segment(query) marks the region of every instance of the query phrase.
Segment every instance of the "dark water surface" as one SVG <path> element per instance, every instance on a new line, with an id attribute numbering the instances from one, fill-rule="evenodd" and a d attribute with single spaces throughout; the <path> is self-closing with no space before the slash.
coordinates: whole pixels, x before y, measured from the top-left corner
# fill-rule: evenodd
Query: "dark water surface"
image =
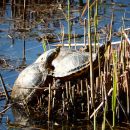
<path id="1" fill-rule="evenodd" d="M 53 44 L 61 43 L 58 40 L 62 38 L 57 35 L 61 32 L 62 26 L 66 35 L 67 33 L 67 23 L 65 19 L 64 12 L 67 16 L 67 8 L 66 4 L 59 3 L 53 4 L 48 4 L 37 2 L 27 3 L 25 12 L 23 6 L 20 2 L 13 5 L 11 4 L 11 0 L 3 1 L 5 0 L 0 0 L 0 59 L 4 59 L 5 62 L 0 66 L 0 72 L 2 75 L 6 86 L 9 91 L 12 87 L 15 80 L 22 69 L 24 67 L 34 62 L 38 56 L 40 54 L 44 52 L 42 45 L 37 39 L 41 36 L 48 34 L 55 34 L 55 39 L 53 42 Z M 130 28 L 130 0 L 113 0 L 113 3 L 109 0 L 99 7 L 99 23 L 98 30 L 104 30 L 110 22 L 112 13 L 114 14 L 113 32 L 119 32 L 123 24 L 123 18 L 124 20 L 124 24 L 125 28 Z M 72 33 L 83 35 L 83 18 L 87 17 L 87 11 L 82 18 L 80 17 L 82 12 L 83 7 L 79 5 L 78 0 L 74 0 L 76 1 L 72 3 L 71 11 L 72 23 Z M 27 125 L 30 123 L 26 117 L 21 119 L 19 113 L 16 113 L 15 117 L 12 113 L 12 109 L 10 109 L 0 117 L 0 130 L 12 129 L 19 129 L 23 126 L 16 126 L 19 128 L 13 128 L 15 127 L 9 128 L 6 122 L 9 120 L 14 124 L 14 118 L 19 118 L 23 124 L 21 125 Z M 82 130 L 86 130 L 93 129 L 92 126 L 85 125 L 80 123 L 76 126 L 67 127 L 66 125 L 60 126 L 50 124 L 50 129 L 56 129 L 71 130 L 78 129 Z M 0 103 L 0 111 L 2 111 L 6 103 L 3 99 Z M 83 37 L 77 38 L 75 40 L 76 43 L 83 43 Z M 23 51 L 24 43 L 26 47 L 25 52 L 26 57 L 26 61 L 22 60 L 24 59 L 23 55 Z M 112 41 L 116 41 L 120 40 L 120 37 L 115 36 Z M 36 127 L 32 122 L 33 125 L 26 129 L 36 129 L 37 125 Z M 49 129 L 44 123 L 41 127 Z M 54 47 L 48 44 L 47 49 Z M 104 41 L 104 37 L 107 34 L 103 34 L 103 39 L 99 41 Z M 128 129 L 126 128 L 122 128 L 120 127 L 116 129 Z M 63 10 L 60 9 L 60 5 L 62 5 Z M 2 91 L 1 84 L 0 86 L 0 91 Z M 72 44 L 74 41 L 72 38 Z M 68 43 L 65 40 L 64 43 Z"/>

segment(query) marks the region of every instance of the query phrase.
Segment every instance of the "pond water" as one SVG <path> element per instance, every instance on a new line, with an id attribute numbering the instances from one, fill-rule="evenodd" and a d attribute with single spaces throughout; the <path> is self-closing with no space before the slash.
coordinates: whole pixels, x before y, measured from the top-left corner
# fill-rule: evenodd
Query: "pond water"
<path id="1" fill-rule="evenodd" d="M 39 55 L 44 52 L 44 47 L 43 49 L 42 43 L 37 40 L 40 37 L 47 35 L 53 35 L 54 40 L 50 39 L 48 40 L 47 49 L 55 47 L 51 45 L 60 44 L 62 39 L 59 35 L 63 29 L 65 34 L 68 34 L 67 27 L 67 22 L 65 18 L 65 13 L 67 16 L 67 4 L 61 2 L 54 4 L 46 4 L 40 1 L 30 3 L 26 3 L 26 8 L 24 9 L 23 3 L 16 0 L 15 5 L 11 4 L 11 0 L 1 0 L 0 3 L 0 59 L 3 61 L 0 66 L 0 72 L 2 76 L 6 86 L 8 90 L 11 90 L 15 80 L 22 69 L 28 65 L 34 62 Z M 98 29 L 101 33 L 105 32 L 100 42 L 104 42 L 104 37 L 107 33 L 107 27 L 111 21 L 111 16 L 113 12 L 114 17 L 113 28 L 113 32 L 119 32 L 124 23 L 125 28 L 130 28 L 130 0 L 112 0 L 108 0 L 99 6 L 99 22 Z M 72 39 L 72 43 L 83 43 L 84 40 L 82 36 L 84 33 L 83 20 L 86 16 L 87 19 L 87 11 L 81 19 L 81 14 L 84 6 L 80 6 L 78 0 L 74 0 L 76 1 L 72 2 L 71 11 L 72 33 L 77 34 L 82 37 Z M 8 109 L 3 115 L 0 115 L 0 130 L 10 129 L 6 122 L 9 120 L 14 123 L 14 116 L 12 112 L 12 109 Z M 64 126 L 59 127 L 51 125 L 50 129 L 92 129 L 92 127 L 84 124 L 81 128 L 81 124 L 75 127 L 74 126 L 70 127 Z M 5 100 L 0 100 L 0 111 L 2 111 L 6 103 Z M 120 40 L 120 37 L 114 36 L 112 40 L 116 41 Z M 47 125 L 42 127 L 45 129 L 48 129 Z M 3 91 L 1 85 L 0 86 L 0 91 Z M 62 42 L 67 43 L 67 39 Z M 35 129 L 32 125 L 30 129 Z M 24 53 L 24 44 L 25 46 L 25 56 Z M 11 129 L 18 129 L 16 128 L 10 128 Z M 121 129 L 120 127 L 116 129 Z M 26 58 L 26 60 L 23 59 Z"/>

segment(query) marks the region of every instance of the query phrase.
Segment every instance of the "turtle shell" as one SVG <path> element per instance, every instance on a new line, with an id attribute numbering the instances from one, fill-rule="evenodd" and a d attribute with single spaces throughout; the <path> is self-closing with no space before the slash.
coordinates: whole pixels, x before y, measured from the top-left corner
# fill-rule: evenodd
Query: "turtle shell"
<path id="1" fill-rule="evenodd" d="M 36 88 L 43 87 L 45 84 L 45 82 L 47 78 L 48 73 L 47 69 L 46 69 L 41 65 L 43 64 L 33 63 L 34 64 L 30 65 L 21 72 L 15 82 L 12 90 L 11 97 L 14 100 L 26 100 L 26 102 L 29 102 L 31 99 L 33 95 L 36 91 Z"/>
<path id="2" fill-rule="evenodd" d="M 89 58 L 90 56 L 88 52 L 82 52 L 75 50 L 65 48 L 61 48 L 63 49 L 60 49 L 60 53 L 59 54 L 52 62 L 52 64 L 54 67 L 55 68 L 53 72 L 53 76 L 58 79 L 67 80 L 74 79 L 79 77 L 85 75 L 87 76 L 90 70 L 90 62 Z M 93 53 L 92 56 L 93 62 L 92 60 L 94 69 L 95 71 L 98 67 L 98 55 L 97 53 Z M 100 59 L 102 62 L 102 64 L 104 60 L 104 56 L 105 50 L 108 48 L 106 47 L 105 49 L 105 44 L 103 45 L 99 48 Z M 107 43 L 106 46 L 110 45 L 110 43 Z"/>
<path id="3" fill-rule="evenodd" d="M 52 62 L 52 64 L 54 67 L 55 68 L 53 72 L 53 76 L 56 78 L 60 78 L 64 79 L 63 78 L 67 80 L 67 79 L 71 79 L 76 77 L 80 75 L 82 75 L 82 72 L 83 74 L 85 70 L 89 65 L 89 53 L 87 52 L 82 52 L 75 50 L 73 50 L 69 49 L 69 50 L 66 48 L 62 48 L 59 54 Z M 93 62 L 96 58 L 96 53 L 93 53 L 92 58 L 93 56 Z"/>
<path id="4" fill-rule="evenodd" d="M 14 100 L 26 100 L 27 103 L 33 101 L 31 100 L 38 96 L 43 92 L 37 88 L 48 86 L 48 84 L 50 81 L 52 76 L 48 75 L 53 69 L 51 63 L 53 60 L 58 54 L 60 50 L 60 48 L 54 48 L 56 49 L 51 49 L 48 51 L 42 54 L 34 63 L 30 65 L 21 72 L 15 82 L 12 90 L 11 97 Z"/>

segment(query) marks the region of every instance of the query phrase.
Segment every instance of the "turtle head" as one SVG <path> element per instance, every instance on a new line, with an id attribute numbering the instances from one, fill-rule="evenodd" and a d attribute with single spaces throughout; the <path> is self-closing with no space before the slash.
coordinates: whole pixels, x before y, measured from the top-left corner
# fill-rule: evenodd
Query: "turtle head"
<path id="1" fill-rule="evenodd" d="M 52 51 L 51 52 L 48 56 L 45 63 L 45 68 L 47 68 L 53 70 L 54 68 L 52 65 L 52 61 L 57 57 L 60 51 L 61 46 L 60 48 L 59 46 Z"/>

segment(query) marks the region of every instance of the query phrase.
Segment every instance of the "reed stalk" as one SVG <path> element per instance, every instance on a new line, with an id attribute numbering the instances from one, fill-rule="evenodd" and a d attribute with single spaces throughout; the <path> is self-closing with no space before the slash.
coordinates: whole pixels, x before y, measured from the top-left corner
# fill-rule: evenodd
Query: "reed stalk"
<path id="1" fill-rule="evenodd" d="M 114 18 L 114 14 L 112 13 L 110 26 L 109 39 L 107 40 L 111 41 L 112 39 L 112 30 Z"/>
<path id="2" fill-rule="evenodd" d="M 48 105 L 48 121 L 50 121 L 51 113 L 51 84 L 49 84 L 49 92 Z"/>
<path id="3" fill-rule="evenodd" d="M 73 86 L 72 89 L 72 98 L 74 104 L 75 92 L 75 86 Z"/>
<path id="4" fill-rule="evenodd" d="M 52 99 L 52 110 L 55 106 L 55 100 L 56 100 L 54 96 Z"/>
<path id="5" fill-rule="evenodd" d="M 71 25 L 70 20 L 70 0 L 68 0 L 68 20 L 67 18 L 68 26 L 68 39 L 69 49 L 71 46 L 71 28 L 70 25 L 71 27 L 70 23 Z"/>
<path id="6" fill-rule="evenodd" d="M 90 0 L 88 0 L 88 42 L 89 46 L 90 60 L 90 78 L 91 92 L 92 106 L 93 108 L 94 106 L 94 85 L 93 82 L 94 84 L 93 79 L 93 64 L 92 60 L 93 62 L 92 57 L 92 50 L 91 37 L 91 22 L 90 9 Z"/>
<path id="7" fill-rule="evenodd" d="M 98 129 L 96 127 L 96 113 L 94 113 L 94 130 Z M 95 112 L 95 109 L 94 110 Z"/>
<path id="8" fill-rule="evenodd" d="M 86 24 L 87 22 L 85 17 L 84 22 L 84 45 L 86 49 L 86 31 L 87 25 Z"/>
<path id="9" fill-rule="evenodd" d="M 105 100 L 105 104 L 103 117 L 102 130 L 105 130 L 106 123 L 104 122 L 106 122 L 106 118 L 107 106 L 107 102 Z"/>
<path id="10" fill-rule="evenodd" d="M 26 0 L 24 0 L 24 11 L 26 7 Z"/>
<path id="11" fill-rule="evenodd" d="M 121 45 L 122 45 L 121 54 L 121 60 L 123 67 L 123 71 L 125 71 L 125 40 L 123 38 Z"/>
<path id="12" fill-rule="evenodd" d="M 104 91 L 105 100 L 104 101 L 105 104 L 103 117 L 102 130 L 105 130 L 106 122 L 106 114 L 108 107 L 107 98 L 106 85 L 103 85 Z M 105 82 L 107 80 L 105 74 L 104 77 Z"/>
<path id="13" fill-rule="evenodd" d="M 99 50 L 100 46 L 98 43 L 98 65 L 99 73 L 99 77 L 101 77 L 101 67 L 100 54 L 100 48 Z"/>
<path id="14" fill-rule="evenodd" d="M 79 94 L 80 93 L 79 84 L 77 84 L 77 94 Z"/>
<path id="15" fill-rule="evenodd" d="M 83 97 L 83 80 L 81 80 L 81 88 L 80 92 L 82 97 Z"/>
<path id="16" fill-rule="evenodd" d="M 87 98 L 86 96 L 87 100 L 87 113 L 88 119 L 90 116 L 90 108 L 89 101 L 90 103 L 89 96 L 89 95 L 88 82 L 86 78 L 86 86 Z"/>
<path id="17" fill-rule="evenodd" d="M 46 46 L 46 42 L 44 38 L 42 41 L 42 46 L 45 53 L 47 51 Z"/>
<path id="18" fill-rule="evenodd" d="M 69 80 L 69 99 L 70 97 L 69 102 L 70 100 L 73 105 L 72 93 L 72 90 L 71 83 Z"/>
<path id="19" fill-rule="evenodd" d="M 113 53 L 113 87 L 112 100 L 112 105 L 113 119 L 113 127 L 115 127 L 115 123 L 116 109 L 116 105 L 117 91 L 118 80 L 117 75 L 117 58 L 115 50 Z"/>
<path id="20" fill-rule="evenodd" d="M 97 40 L 97 34 L 98 20 L 98 0 L 96 0 L 96 8 L 95 6 L 96 10 L 95 8 L 94 22 L 94 31 L 95 29 L 94 40 L 95 46 L 94 47 L 95 49 L 94 49 L 96 53 L 96 48 Z"/>
<path id="21" fill-rule="evenodd" d="M 64 91 L 62 94 L 62 101 L 63 113 L 65 112 L 65 100 Z"/>
<path id="22" fill-rule="evenodd" d="M 61 25 L 61 30 L 62 42 L 62 46 L 64 46 L 64 27 L 65 26 Z"/>
<path id="23" fill-rule="evenodd" d="M 23 61 L 26 61 L 26 50 L 25 52 L 26 48 L 25 36 L 24 35 L 24 39 L 23 48 Z"/>
<path id="24" fill-rule="evenodd" d="M 125 54 L 124 49 L 124 45 L 123 32 L 123 28 L 121 28 L 122 35 L 121 36 L 120 51 L 121 49 L 120 56 L 120 61 L 123 67 L 122 68 L 124 72 L 124 52 Z"/>
<path id="25" fill-rule="evenodd" d="M 69 83 L 65 82 L 66 90 L 66 96 L 68 100 L 69 96 L 69 93 L 68 90 L 69 92 L 68 88 L 68 84 Z"/>
<path id="26" fill-rule="evenodd" d="M 76 36 L 74 31 L 74 38 L 75 50 L 77 50 L 76 40 Z"/>
<path id="27" fill-rule="evenodd" d="M 129 75 L 127 71 L 125 75 L 126 87 L 126 92 L 127 100 L 126 98 L 127 102 L 127 115 L 129 115 L 130 113 L 130 100 L 129 97 L 130 99 L 129 95 L 130 97 L 129 93 L 130 89 L 129 91 L 129 83 L 128 79 Z"/>

